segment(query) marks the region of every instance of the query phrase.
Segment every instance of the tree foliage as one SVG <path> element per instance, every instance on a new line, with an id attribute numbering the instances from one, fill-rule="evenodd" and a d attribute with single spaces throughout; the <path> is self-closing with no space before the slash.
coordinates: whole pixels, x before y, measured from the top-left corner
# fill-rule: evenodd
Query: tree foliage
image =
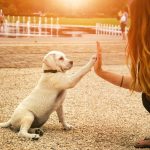
<path id="1" fill-rule="evenodd" d="M 113 16 L 117 14 L 117 12 L 125 6 L 127 0 L 82 0 L 80 1 L 85 1 L 84 5 L 81 8 L 75 9 L 71 6 L 66 2 L 64 4 L 64 0 L 23 0 L 25 1 L 19 0 L 0 0 L 0 9 L 2 9 L 5 15 L 32 15 L 33 13 L 41 11 L 41 12 L 45 13 L 50 16 L 56 16 L 75 17 L 96 17 L 104 15 L 105 16 Z"/>

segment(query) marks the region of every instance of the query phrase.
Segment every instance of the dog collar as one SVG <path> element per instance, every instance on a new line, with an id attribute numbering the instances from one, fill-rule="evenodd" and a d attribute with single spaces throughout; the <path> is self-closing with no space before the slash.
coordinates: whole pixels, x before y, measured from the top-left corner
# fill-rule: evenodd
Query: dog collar
<path id="1" fill-rule="evenodd" d="M 47 73 L 57 73 L 59 71 L 55 70 L 45 70 L 42 72 Z"/>

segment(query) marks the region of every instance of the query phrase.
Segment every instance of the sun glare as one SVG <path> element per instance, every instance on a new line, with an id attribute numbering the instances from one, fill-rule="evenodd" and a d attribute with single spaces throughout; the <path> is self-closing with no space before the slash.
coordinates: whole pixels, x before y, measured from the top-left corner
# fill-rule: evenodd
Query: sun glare
<path id="1" fill-rule="evenodd" d="M 73 9 L 77 9 L 82 7 L 85 2 L 85 0 L 62 0 L 64 4 L 72 8 Z"/>

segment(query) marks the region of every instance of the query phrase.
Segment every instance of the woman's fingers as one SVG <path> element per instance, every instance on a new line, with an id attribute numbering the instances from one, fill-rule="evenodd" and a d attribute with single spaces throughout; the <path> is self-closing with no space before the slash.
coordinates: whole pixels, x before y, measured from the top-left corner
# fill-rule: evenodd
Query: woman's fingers
<path id="1" fill-rule="evenodd" d="M 101 53 L 102 50 L 101 49 L 100 42 L 97 41 L 96 44 L 97 42 L 97 52 L 100 53 Z"/>
<path id="2" fill-rule="evenodd" d="M 97 59 L 95 64 L 94 67 L 95 72 L 98 74 L 102 71 L 102 59 L 101 52 L 102 50 L 99 42 L 98 41 L 96 42 L 97 46 Z"/>
<path id="3" fill-rule="evenodd" d="M 102 53 L 101 47 L 99 42 L 97 40 L 97 60 L 100 64 L 102 60 L 101 51 Z"/>

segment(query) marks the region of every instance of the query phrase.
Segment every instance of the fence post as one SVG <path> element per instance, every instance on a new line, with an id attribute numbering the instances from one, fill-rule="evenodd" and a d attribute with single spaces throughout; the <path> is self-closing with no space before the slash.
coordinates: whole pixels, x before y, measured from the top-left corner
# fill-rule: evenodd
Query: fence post
<path id="1" fill-rule="evenodd" d="M 39 23 L 38 27 L 39 33 L 39 37 L 41 34 L 41 17 L 39 17 Z"/>
<path id="2" fill-rule="evenodd" d="M 58 38 L 59 30 L 59 18 L 57 16 L 56 24 L 57 32 L 57 36 Z"/>
<path id="3" fill-rule="evenodd" d="M 35 36 L 36 32 L 36 19 L 34 15 L 33 22 L 34 34 Z"/>
<path id="4" fill-rule="evenodd" d="M 45 35 L 47 35 L 47 17 L 44 18 L 45 24 Z"/>
<path id="5" fill-rule="evenodd" d="M 51 24 L 51 38 L 53 35 L 53 18 L 51 16 L 50 20 Z"/>
<path id="6" fill-rule="evenodd" d="M 20 35 L 19 34 L 19 20 L 17 20 L 16 23 L 16 36 Z"/>

